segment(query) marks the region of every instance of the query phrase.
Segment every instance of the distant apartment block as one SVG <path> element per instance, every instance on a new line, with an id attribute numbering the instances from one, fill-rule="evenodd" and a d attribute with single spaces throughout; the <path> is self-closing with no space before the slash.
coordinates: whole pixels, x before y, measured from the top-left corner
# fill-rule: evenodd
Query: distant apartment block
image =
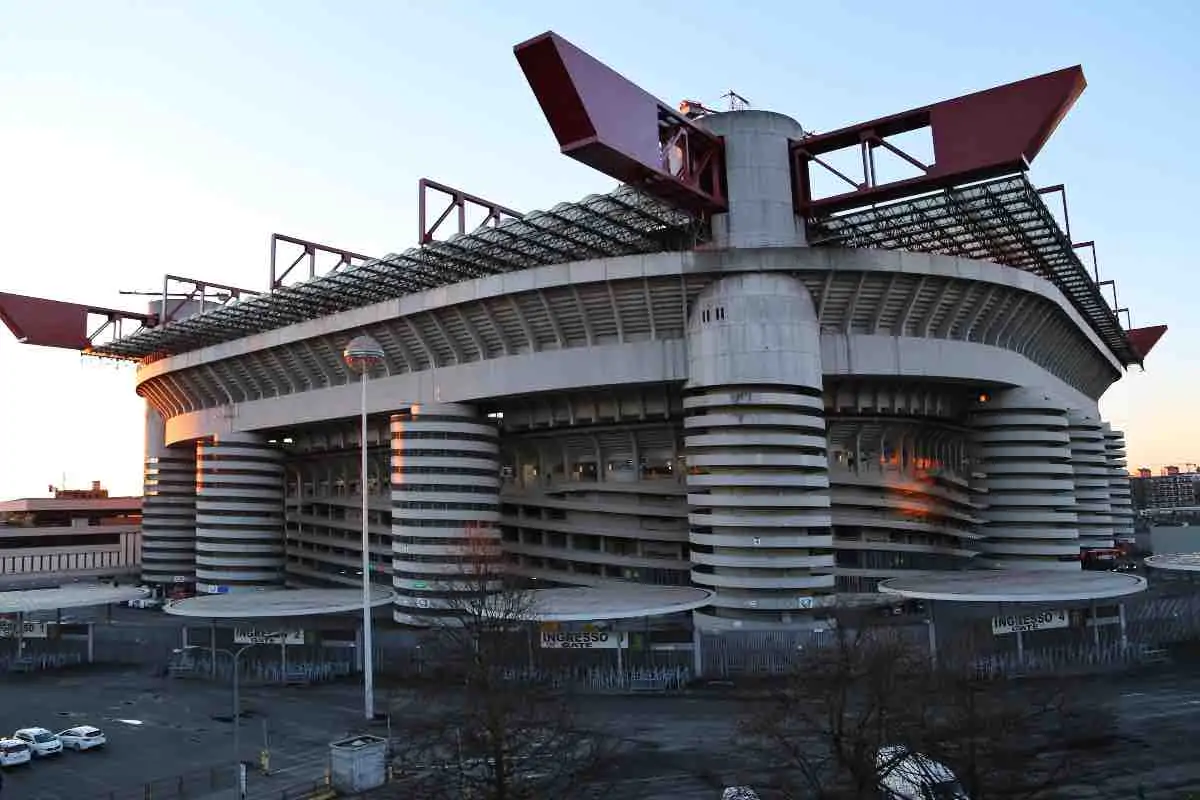
<path id="1" fill-rule="evenodd" d="M 1200 506 L 1200 472 L 1192 471 L 1182 471 L 1176 466 L 1168 466 L 1158 475 L 1154 475 L 1150 469 L 1144 468 L 1139 469 L 1137 476 L 1131 479 L 1134 506 L 1136 510 L 1186 508 Z"/>
<path id="2" fill-rule="evenodd" d="M 140 569 L 142 497 L 111 497 L 97 480 L 89 489 L 50 489 L 53 496 L 48 498 L 26 498 L 0 502 L 0 588 L 46 586 L 84 579 L 135 577 Z"/>

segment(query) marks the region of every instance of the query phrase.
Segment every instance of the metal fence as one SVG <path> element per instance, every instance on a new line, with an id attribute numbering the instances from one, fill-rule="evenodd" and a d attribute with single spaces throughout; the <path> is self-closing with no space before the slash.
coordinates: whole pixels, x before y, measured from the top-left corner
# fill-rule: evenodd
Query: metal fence
<path id="1" fill-rule="evenodd" d="M 938 609 L 936 627 L 939 656 L 997 676 L 1032 673 L 1113 670 L 1160 659 L 1162 649 L 1185 644 L 1200 644 L 1200 594 L 1190 587 L 1167 586 L 1125 602 L 1126 636 L 1122 643 L 1116 624 L 1099 627 L 1099 638 L 1090 626 L 1025 634 L 1020 653 L 1014 636 L 993 636 L 989 623 L 994 610 Z M 515 634 L 505 667 L 517 678 L 541 681 L 582 690 L 607 691 L 644 687 L 683 688 L 692 678 L 693 654 L 689 645 L 679 643 L 669 650 L 640 647 L 623 650 L 619 662 L 615 650 L 555 650 L 539 648 L 525 633 Z M 702 674 L 707 680 L 782 674 L 793 670 L 809 649 L 829 646 L 835 635 L 828 629 L 819 632 L 733 631 L 700 635 Z M 358 671 L 353 648 L 306 646 L 283 649 L 266 646 L 247 653 L 240 662 L 241 677 L 249 683 L 318 682 L 336 680 Z M 95 625 L 94 654 L 96 663 L 150 666 L 171 673 L 183 640 L 177 626 Z M 381 627 L 376 639 L 375 666 L 382 678 L 454 681 L 455 668 L 434 644 L 436 638 Z M 55 670 L 82 664 L 86 659 L 86 643 L 78 641 L 27 640 L 18 659 L 14 640 L 0 640 L 0 672 Z M 209 631 L 195 635 L 190 669 L 175 671 L 229 682 L 232 668 L 229 658 L 219 652 L 215 668 L 209 661 Z M 928 647 L 928 628 L 922 617 L 889 619 L 885 624 L 889 634 L 908 638 L 914 647 Z M 218 648 L 232 647 L 232 631 L 218 631 Z"/>
<path id="2" fill-rule="evenodd" d="M 233 767 L 222 766 L 193 771 L 172 777 L 153 780 L 136 787 L 114 790 L 88 797 L 88 800 L 195 800 L 219 791 L 233 789 L 235 782 Z"/>

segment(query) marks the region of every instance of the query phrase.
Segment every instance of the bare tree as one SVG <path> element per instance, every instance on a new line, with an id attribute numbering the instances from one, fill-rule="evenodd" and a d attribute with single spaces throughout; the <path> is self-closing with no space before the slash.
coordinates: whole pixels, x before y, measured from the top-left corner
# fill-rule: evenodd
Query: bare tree
<path id="1" fill-rule="evenodd" d="M 891 630 L 868 624 L 864 614 L 845 612 L 836 618 L 832 643 L 803 654 L 793 672 L 765 701 L 753 705 L 739 725 L 740 734 L 758 755 L 762 778 L 777 795 L 788 798 L 877 798 L 880 767 L 876 762 L 880 749 L 906 739 L 910 731 L 923 729 L 927 710 L 918 698 L 923 691 L 927 657 Z"/>
<path id="2" fill-rule="evenodd" d="M 1053 796 L 1060 787 L 1082 778 L 1088 750 L 1113 738 L 1113 721 L 1110 714 L 1076 688 L 1071 680 L 1047 679 L 1014 681 L 992 679 L 949 663 L 930 674 L 926 692 L 928 706 L 934 711 L 924 730 L 914 737 L 914 744 L 952 767 L 971 800 L 1028 800 Z"/>
<path id="3" fill-rule="evenodd" d="M 393 767 L 403 776 L 404 796 L 424 798 L 478 798 L 482 800 L 524 800 L 528 798 L 574 798 L 598 792 L 598 781 L 616 746 L 606 736 L 586 728 L 559 687 L 537 679 L 533 669 L 534 595 L 508 573 L 495 535 L 483 528 L 468 538 L 461 552 L 457 572 L 443 582 L 439 608 L 429 616 L 431 661 L 457 686 L 430 699 L 419 715 L 410 716 L 404 745 L 398 748 Z"/>
<path id="4" fill-rule="evenodd" d="M 1109 723 L 1096 706 L 1074 695 L 1062 682 L 1033 683 L 991 680 L 961 666 L 969 661 L 946 653 L 939 667 L 931 664 L 925 648 L 864 615 L 840 615 L 833 643 L 803 657 L 784 686 L 748 709 L 739 729 L 762 765 L 776 765 L 765 786 L 785 798 L 877 798 L 889 776 L 940 787 L 931 797 L 955 798 L 962 790 L 973 800 L 1030 800 L 1045 796 L 1076 777 L 1081 764 L 1076 746 L 1084 738 L 1103 733 Z"/>

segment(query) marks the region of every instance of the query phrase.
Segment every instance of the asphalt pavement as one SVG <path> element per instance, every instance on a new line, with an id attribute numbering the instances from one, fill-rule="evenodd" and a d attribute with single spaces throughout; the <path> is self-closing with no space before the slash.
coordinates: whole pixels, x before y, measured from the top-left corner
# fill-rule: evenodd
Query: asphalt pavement
<path id="1" fill-rule="evenodd" d="M 226 781 L 234 772 L 230 687 L 161 677 L 145 669 L 93 669 L 55 675 L 5 676 L 0 691 L 0 732 L 38 724 L 57 731 L 78 724 L 96 724 L 107 732 L 111 744 L 103 751 L 67 754 L 8 771 L 3 800 L 122 800 L 144 797 L 140 790 L 150 780 L 217 772 Z M 613 768 L 619 780 L 606 794 L 611 799 L 695 800 L 720 797 L 718 782 L 754 783 L 754 776 L 745 774 L 734 734 L 737 721 L 746 711 L 746 699 L 731 694 L 707 693 L 687 696 L 579 696 L 571 700 L 583 724 L 604 728 L 631 744 L 629 755 Z M 1200 789 L 1200 761 L 1193 756 L 1200 733 L 1200 671 L 1182 667 L 1164 667 L 1154 671 L 1071 681 L 1085 696 L 1113 714 L 1115 735 L 1079 756 L 1086 762 L 1086 782 L 1057 789 L 1053 796 L 1076 800 L 1129 800 L 1142 791 L 1146 798 L 1177 798 L 1183 791 Z M 248 713 L 241 727 L 242 758 L 254 763 L 267 737 L 274 776 L 251 774 L 250 798 L 279 797 L 281 789 L 317 780 L 325 772 L 329 742 L 363 730 L 360 686 L 349 684 L 292 688 L 244 686 L 244 706 Z M 430 710 L 429 699 L 420 692 L 403 689 L 379 693 L 379 706 L 394 705 L 393 733 L 404 738 L 408 720 Z"/>

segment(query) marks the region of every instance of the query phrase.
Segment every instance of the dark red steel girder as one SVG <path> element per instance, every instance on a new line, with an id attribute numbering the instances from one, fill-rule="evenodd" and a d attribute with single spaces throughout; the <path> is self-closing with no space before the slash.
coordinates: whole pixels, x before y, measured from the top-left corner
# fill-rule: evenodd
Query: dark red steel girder
<path id="1" fill-rule="evenodd" d="M 1168 330 L 1168 326 L 1164 325 L 1153 326 L 1127 330 L 1126 334 L 1130 344 L 1140 357 L 1144 359 Z"/>
<path id="2" fill-rule="evenodd" d="M 288 275 L 302 262 L 307 260 L 307 279 L 317 278 L 317 266 L 316 259 L 319 254 L 336 256 L 337 260 L 326 272 L 330 272 L 370 260 L 370 257 L 350 251 L 286 235 L 276 233 L 271 235 L 270 248 L 270 292 L 283 286 Z M 280 243 L 300 247 L 300 253 L 285 267 L 279 257 Z M 230 287 L 217 287 L 236 292 L 252 293 Z"/>
<path id="3" fill-rule="evenodd" d="M 143 326 L 153 326 L 158 321 L 155 316 L 105 308 L 6 293 L 0 293 L 0 319 L 21 343 L 50 347 L 79 350 L 89 350 L 97 336 L 111 326 L 118 329 L 123 321 L 131 321 Z M 88 316 L 104 317 L 105 321 L 94 331 L 88 331 Z"/>
<path id="4" fill-rule="evenodd" d="M 485 211 L 484 226 L 498 224 L 503 218 L 521 218 L 523 214 L 494 202 L 432 180 L 427 178 L 421 178 L 418 183 L 419 199 L 419 244 L 424 245 L 433 242 L 442 224 L 447 221 L 452 213 L 456 212 L 457 234 L 467 234 L 467 212 L 472 207 Z M 448 199 L 448 204 L 436 219 L 429 223 L 428 196 L 431 191 Z"/>
<path id="5" fill-rule="evenodd" d="M 797 213 L 809 218 L 1026 170 L 1087 85 L 1081 66 L 1075 66 L 791 142 Z M 874 178 L 873 151 L 880 146 L 924 172 L 916 177 L 877 185 Z M 925 128 L 931 128 L 934 156 L 933 164 L 925 164 L 885 140 L 889 137 Z M 822 155 L 852 147 L 862 147 L 863 180 L 855 181 L 822 161 Z M 852 191 L 823 198 L 813 198 L 810 169 L 814 162 L 854 187 Z"/>
<path id="6" fill-rule="evenodd" d="M 637 187 L 673 205 L 698 213 L 725 211 L 724 154 L 722 139 L 694 126 L 686 117 L 552 31 L 517 45 L 513 50 L 563 153 L 618 180 Z"/>

